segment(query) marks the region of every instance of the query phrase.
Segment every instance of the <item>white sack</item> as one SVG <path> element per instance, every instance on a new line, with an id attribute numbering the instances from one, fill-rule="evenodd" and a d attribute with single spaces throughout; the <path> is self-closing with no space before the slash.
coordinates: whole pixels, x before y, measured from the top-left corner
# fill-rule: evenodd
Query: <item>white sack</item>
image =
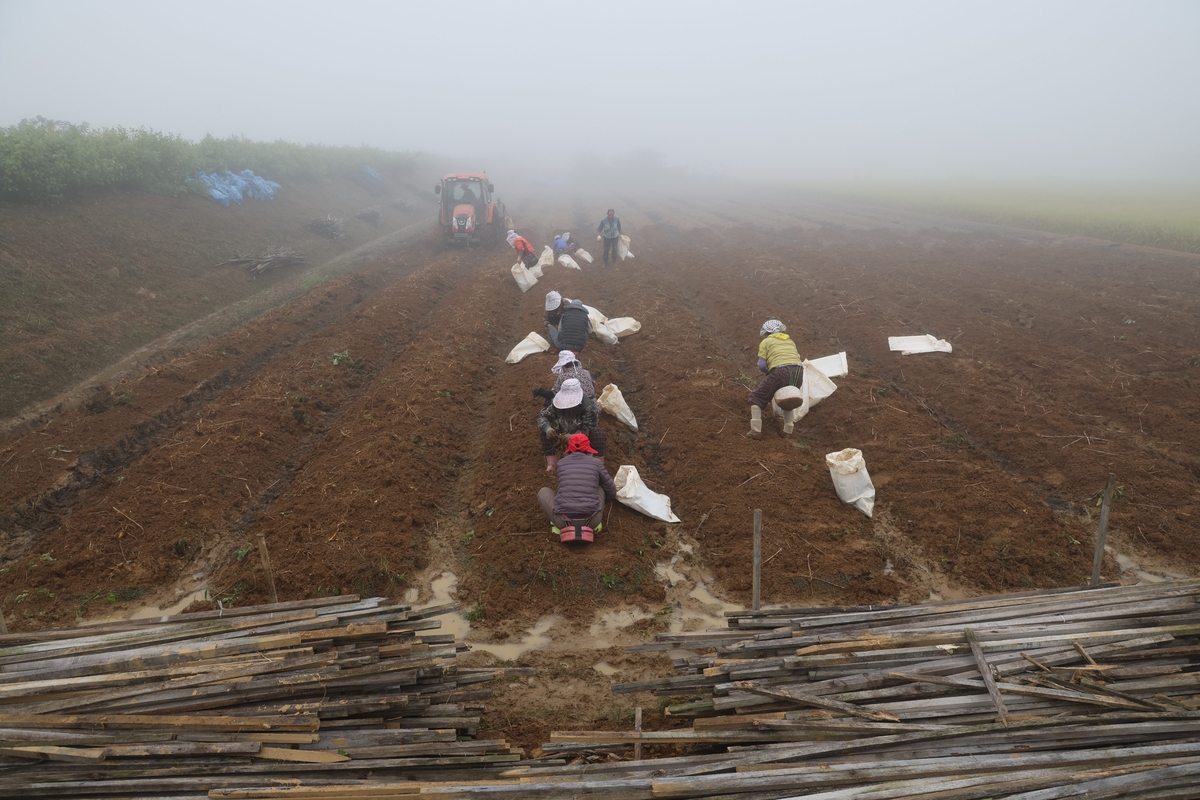
<path id="1" fill-rule="evenodd" d="M 626 235 L 620 235 L 617 247 L 617 253 L 621 260 L 628 258 L 634 258 L 634 256 L 629 250 L 628 246 L 630 242 L 630 237 Z"/>
<path id="2" fill-rule="evenodd" d="M 522 292 L 526 292 L 537 283 L 537 279 L 530 270 L 526 268 L 522 262 L 517 262 L 511 269 L 512 274 Z"/>
<path id="3" fill-rule="evenodd" d="M 550 343 L 536 332 L 530 332 L 528 336 L 515 346 L 510 352 L 506 359 L 506 363 L 513 364 L 520 362 L 526 356 L 541 352 L 546 352 L 550 347 Z"/>
<path id="4" fill-rule="evenodd" d="M 608 319 L 605 324 L 609 332 L 620 338 L 624 337 L 637 332 L 641 330 L 641 323 L 635 319 L 630 317 L 621 317 L 623 318 Z"/>
<path id="5" fill-rule="evenodd" d="M 609 413 L 634 430 L 638 429 L 637 421 L 632 411 L 624 400 L 621 392 L 615 384 L 607 384 L 598 399 L 598 403 L 602 410 Z"/>
<path id="6" fill-rule="evenodd" d="M 533 267 L 528 270 L 535 278 L 540 278 L 544 277 L 543 269 L 540 263 L 536 263 Z"/>
<path id="7" fill-rule="evenodd" d="M 677 524 L 682 521 L 672 512 L 670 497 L 651 491 L 642 481 L 634 465 L 622 465 L 613 479 L 618 489 L 617 500 L 623 504 L 652 518 Z"/>
<path id="8" fill-rule="evenodd" d="M 890 351 L 900 351 L 902 355 L 933 352 L 943 352 L 948 353 L 952 352 L 952 346 L 949 341 L 939 339 L 929 334 L 924 335 L 888 337 L 888 342 Z"/>
<path id="9" fill-rule="evenodd" d="M 581 248 L 578 248 L 575 253 L 577 257 L 581 258 L 588 263 L 593 263 L 593 257 L 585 250 Z"/>
<path id="10" fill-rule="evenodd" d="M 853 448 L 848 448 L 838 452 L 827 454 L 826 459 L 837 494 L 843 502 L 854 506 L 870 518 L 872 514 L 875 495 L 875 490 L 867 470 L 861 451 Z"/>
<path id="11" fill-rule="evenodd" d="M 554 252 L 551 246 L 547 245 L 544 248 L 534 268 L 539 269 L 551 266 L 554 262 Z"/>
<path id="12" fill-rule="evenodd" d="M 827 377 L 832 378 L 843 376 L 848 373 L 848 364 L 845 351 L 840 353 L 805 362 L 806 366 L 810 365 L 816 368 Z"/>
<path id="13" fill-rule="evenodd" d="M 812 361 L 803 361 L 804 375 L 800 389 L 803 397 L 802 404 L 792 412 L 792 421 L 796 422 L 803 418 L 813 407 L 836 391 L 837 387 Z M 783 411 L 772 397 L 771 407 L 774 414 L 780 418 L 784 417 Z"/>
<path id="14" fill-rule="evenodd" d="M 592 326 L 594 335 L 601 341 L 607 344 L 614 345 L 618 343 L 618 339 L 617 335 L 609 330 L 607 317 L 597 309 L 586 305 L 584 306 L 588 313 Z"/>
<path id="15" fill-rule="evenodd" d="M 577 262 L 568 255 L 566 254 L 562 254 L 558 256 L 558 263 L 564 267 L 579 270 L 581 269 Z"/>

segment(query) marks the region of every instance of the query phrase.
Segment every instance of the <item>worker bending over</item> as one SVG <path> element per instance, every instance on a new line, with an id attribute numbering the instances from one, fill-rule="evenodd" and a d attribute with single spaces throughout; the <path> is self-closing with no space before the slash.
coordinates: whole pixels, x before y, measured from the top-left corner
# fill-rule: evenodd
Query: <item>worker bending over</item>
<path id="1" fill-rule="evenodd" d="M 769 406 L 776 392 L 786 386 L 802 386 L 804 374 L 801 358 L 794 343 L 786 333 L 784 322 L 772 319 L 765 322 L 759 333 L 763 338 L 758 351 L 758 369 L 766 374 L 757 387 L 749 396 L 751 415 L 751 438 L 760 438 L 762 433 L 762 409 Z"/>
<path id="2" fill-rule="evenodd" d="M 559 536 L 560 542 L 579 541 L 593 542 L 595 532 L 601 531 L 605 501 L 615 499 L 617 492 L 615 484 L 588 438 L 583 432 L 570 435 L 565 453 L 558 464 L 558 491 L 545 487 L 538 492 L 537 498 L 542 511 L 551 522 L 553 534 Z"/>
<path id="3" fill-rule="evenodd" d="M 557 328 L 548 330 L 552 346 L 558 350 L 569 350 L 575 353 L 580 353 L 586 348 L 588 336 L 592 331 L 592 324 L 587 309 L 581 300 L 575 299 L 565 305 L 560 312 Z"/>
<path id="4" fill-rule="evenodd" d="M 520 259 L 526 268 L 531 268 L 537 263 L 538 259 L 533 246 L 529 241 L 515 232 L 515 230 L 509 230 L 507 234 L 507 243 L 515 249 Z"/>
<path id="5" fill-rule="evenodd" d="M 553 245 L 556 254 L 561 254 L 574 255 L 581 245 L 573 238 L 570 232 L 565 232 L 555 237 Z"/>
<path id="6" fill-rule="evenodd" d="M 582 367 L 581 363 L 573 352 L 568 350 L 561 350 L 558 355 L 558 362 L 550 369 L 556 377 L 556 382 L 552 390 L 538 388 L 533 391 L 534 396 L 541 397 L 545 400 L 545 405 L 549 405 L 555 396 L 561 389 L 565 381 L 573 378 L 579 381 L 585 398 L 595 398 L 595 382 L 590 372 Z"/>
<path id="7" fill-rule="evenodd" d="M 543 453 L 546 458 L 546 471 L 556 471 L 559 461 L 558 451 L 572 434 L 584 432 L 599 456 L 603 457 L 606 447 L 606 435 L 599 426 L 600 408 L 594 398 L 585 396 L 580 381 L 575 378 L 565 379 L 549 405 L 542 410 L 537 420 Z"/>

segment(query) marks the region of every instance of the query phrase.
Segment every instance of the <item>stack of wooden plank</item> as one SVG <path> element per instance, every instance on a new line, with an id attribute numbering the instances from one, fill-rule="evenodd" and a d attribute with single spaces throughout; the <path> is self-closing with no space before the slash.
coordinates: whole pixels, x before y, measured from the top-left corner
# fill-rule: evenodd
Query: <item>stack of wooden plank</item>
<path id="1" fill-rule="evenodd" d="M 297 265 L 307 264 L 307 258 L 301 253 L 285 247 L 273 247 L 258 255 L 238 255 L 214 266 L 219 267 L 229 265 L 241 266 L 256 276 L 268 270 Z"/>
<path id="2" fill-rule="evenodd" d="M 419 610 L 378 598 L 346 596 L 0 636 L 0 797 L 204 797 L 210 788 L 228 785 L 271 785 L 298 774 L 319 781 L 371 774 L 396 777 L 433 770 L 469 770 L 518 761 L 522 754 L 502 740 L 474 740 L 484 702 L 492 693 L 478 686 L 506 671 L 457 668 L 456 653 L 465 648 L 447 634 L 427 633 L 441 627 L 437 615 L 458 610 L 457 604 Z"/>
<path id="3" fill-rule="evenodd" d="M 676 662 L 678 676 L 615 686 L 617 693 L 643 691 L 694 698 L 667 710 L 691 726 L 674 730 L 569 732 L 552 734 L 557 755 L 588 748 L 613 752 L 628 744 L 694 744 L 691 755 L 575 764 L 527 761 L 480 781 L 448 779 L 227 787 L 211 790 L 212 798 L 489 798 L 493 800 L 582 797 L 634 800 L 685 798 L 848 800 L 1018 798 L 1200 798 L 1200 581 L 1147 586 L 1051 591 L 925 605 L 828 609 L 793 608 L 734 614 L 728 630 L 666 635 L 633 650 L 691 650 Z"/>

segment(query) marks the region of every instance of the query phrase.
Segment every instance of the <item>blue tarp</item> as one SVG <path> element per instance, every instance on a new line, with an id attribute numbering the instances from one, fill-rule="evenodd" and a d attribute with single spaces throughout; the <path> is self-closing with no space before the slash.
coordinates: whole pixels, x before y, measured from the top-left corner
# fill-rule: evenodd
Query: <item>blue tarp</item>
<path id="1" fill-rule="evenodd" d="M 368 165 L 364 165 L 363 172 L 367 174 L 373 178 L 377 180 L 382 180 L 382 175 Z"/>
<path id="2" fill-rule="evenodd" d="M 240 204 L 244 197 L 261 200 L 272 199 L 281 185 L 256 175 L 248 169 L 236 174 L 227 170 L 223 175 L 216 173 L 208 174 L 202 171 L 198 172 L 195 177 L 188 180 L 203 182 L 208 188 L 208 193 L 213 200 L 227 207 L 233 202 Z"/>

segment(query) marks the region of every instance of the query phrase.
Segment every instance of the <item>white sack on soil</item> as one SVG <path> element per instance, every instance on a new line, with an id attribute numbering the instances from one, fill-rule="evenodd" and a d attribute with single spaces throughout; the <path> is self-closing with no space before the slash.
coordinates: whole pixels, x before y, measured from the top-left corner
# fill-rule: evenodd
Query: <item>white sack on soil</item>
<path id="1" fill-rule="evenodd" d="M 800 389 L 802 396 L 802 404 L 792 412 L 792 422 L 799 421 L 819 402 L 833 394 L 837 387 L 812 361 L 803 361 L 804 375 Z M 784 418 L 783 410 L 772 398 L 772 411 L 777 417 Z"/>
<path id="2" fill-rule="evenodd" d="M 872 516 L 875 494 L 875 490 L 867 470 L 861 450 L 848 448 L 838 452 L 827 454 L 826 461 L 838 496 L 845 503 L 852 505 L 869 517 Z"/>
<path id="3" fill-rule="evenodd" d="M 649 489 L 642 480 L 635 466 L 631 465 L 622 465 L 613 479 L 618 489 L 617 500 L 623 504 L 652 518 L 676 524 L 682 521 L 672 512 L 670 498 Z"/>
<path id="4" fill-rule="evenodd" d="M 558 263 L 564 267 L 579 270 L 581 269 L 577 262 L 568 255 L 566 254 L 558 255 Z"/>
<path id="5" fill-rule="evenodd" d="M 630 317 L 621 317 L 623 318 L 608 319 L 605 324 L 610 332 L 619 338 L 621 338 L 640 331 L 642 324 L 635 319 Z"/>
<path id="6" fill-rule="evenodd" d="M 585 250 L 581 248 L 578 248 L 575 253 L 575 256 L 581 258 L 588 263 L 593 263 L 593 257 Z"/>
<path id="7" fill-rule="evenodd" d="M 939 339 L 929 334 L 924 335 L 888 337 L 888 342 L 890 351 L 900 351 L 902 355 L 906 355 L 933 352 L 943 352 L 948 353 L 952 352 L 952 345 L 948 341 Z"/>
<path id="8" fill-rule="evenodd" d="M 526 292 L 537 283 L 537 277 L 521 262 L 517 262 L 511 269 L 512 274 L 522 292 Z"/>
<path id="9" fill-rule="evenodd" d="M 607 344 L 614 345 L 618 343 L 618 337 L 608 329 L 608 318 L 596 308 L 585 305 L 593 330 L 593 334 L 601 341 Z"/>
<path id="10" fill-rule="evenodd" d="M 541 352 L 549 351 L 550 343 L 536 332 L 530 332 L 528 336 L 515 346 L 506 358 L 506 363 L 513 364 L 520 362 L 526 356 Z"/>
<path id="11" fill-rule="evenodd" d="M 597 400 L 602 410 L 609 413 L 634 430 L 638 429 L 636 418 L 624 399 L 622 393 L 615 384 L 607 384 Z"/>
<path id="12" fill-rule="evenodd" d="M 626 235 L 621 235 L 618 242 L 617 253 L 621 260 L 628 258 L 634 258 L 634 255 L 629 251 L 630 237 Z"/>
<path id="13" fill-rule="evenodd" d="M 534 269 L 541 269 L 550 266 L 554 263 L 554 252 L 551 246 L 547 245 L 544 248 Z"/>
<path id="14" fill-rule="evenodd" d="M 848 365 L 846 352 L 842 352 L 836 354 L 813 360 L 804 362 L 806 367 L 810 365 L 816 368 L 827 377 L 832 378 L 843 376 L 848 374 Z"/>

